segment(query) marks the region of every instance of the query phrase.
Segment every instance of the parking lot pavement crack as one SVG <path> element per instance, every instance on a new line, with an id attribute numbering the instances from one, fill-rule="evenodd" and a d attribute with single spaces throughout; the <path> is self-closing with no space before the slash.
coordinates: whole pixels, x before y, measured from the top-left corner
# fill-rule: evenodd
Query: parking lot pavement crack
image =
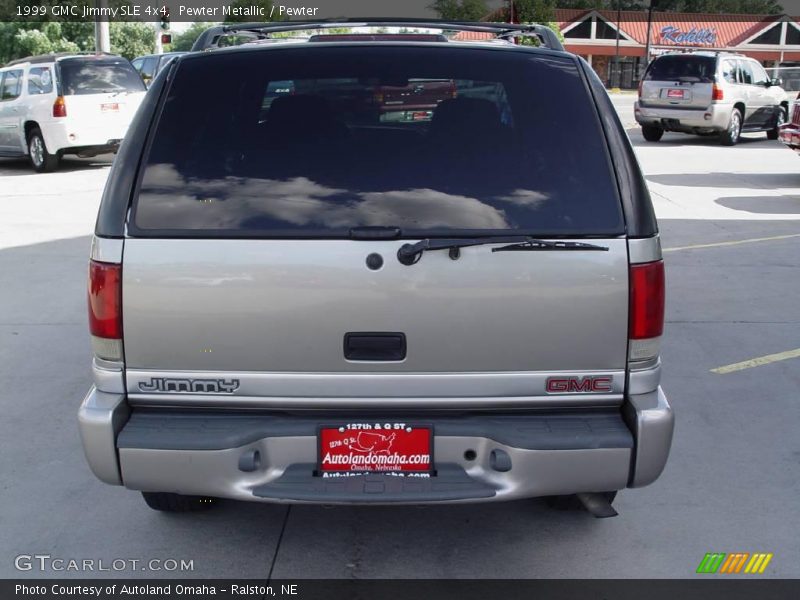
<path id="1" fill-rule="evenodd" d="M 271 581 L 279 552 L 280 552 L 282 542 L 291 511 L 292 506 L 288 505 L 286 510 L 280 532 L 277 541 L 267 577 L 267 585 Z"/>

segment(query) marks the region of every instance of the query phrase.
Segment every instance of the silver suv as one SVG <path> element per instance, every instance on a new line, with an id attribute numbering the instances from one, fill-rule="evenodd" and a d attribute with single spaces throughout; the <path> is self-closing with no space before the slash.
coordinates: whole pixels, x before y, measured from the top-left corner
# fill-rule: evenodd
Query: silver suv
<path id="1" fill-rule="evenodd" d="M 483 502 L 545 496 L 609 517 L 615 491 L 652 483 L 666 466 L 674 417 L 660 386 L 659 345 L 664 321 L 664 267 L 651 200 L 628 139 L 600 81 L 585 62 L 564 51 L 550 29 L 501 24 L 456 25 L 505 36 L 537 35 L 540 48 L 503 42 L 460 43 L 438 34 L 313 35 L 305 41 L 260 42 L 271 30 L 308 27 L 307 23 L 215 27 L 198 40 L 198 50 L 225 34 L 250 35 L 252 43 L 178 56 L 156 77 L 112 168 L 100 207 L 89 269 L 89 321 L 94 353 L 94 383 L 79 411 L 80 427 L 88 463 L 100 480 L 143 492 L 148 505 L 161 511 L 203 508 L 215 497 L 266 502 L 387 503 Z M 447 82 L 448 93 L 406 119 L 384 119 L 388 93 L 412 94 L 430 81 Z"/>
<path id="2" fill-rule="evenodd" d="M 694 52 L 666 54 L 654 59 L 648 67 L 639 88 L 639 97 L 634 108 L 636 121 L 641 125 L 644 138 L 649 141 L 659 141 L 665 131 L 670 131 L 717 136 L 723 145 L 736 145 L 741 133 L 766 131 L 769 139 L 777 139 L 779 126 L 786 122 L 788 111 L 788 100 L 779 80 L 769 78 L 763 66 L 757 61 L 742 55 L 730 53 Z"/>

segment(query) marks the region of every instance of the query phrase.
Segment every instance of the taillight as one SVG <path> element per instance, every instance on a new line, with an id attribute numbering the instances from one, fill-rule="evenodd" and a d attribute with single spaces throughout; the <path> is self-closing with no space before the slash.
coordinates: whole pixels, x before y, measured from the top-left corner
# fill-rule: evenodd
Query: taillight
<path id="1" fill-rule="evenodd" d="M 724 99 L 723 89 L 715 83 L 712 87 L 712 101 L 720 101 Z"/>
<path id="2" fill-rule="evenodd" d="M 92 260 L 89 266 L 88 292 L 89 325 L 95 355 L 106 360 L 122 360 L 122 322 L 121 299 L 121 265 L 100 262 Z"/>
<path id="3" fill-rule="evenodd" d="M 457 96 L 457 87 L 455 81 L 451 80 L 450 85 L 450 98 L 455 99 Z"/>
<path id="4" fill-rule="evenodd" d="M 55 100 L 53 106 L 52 113 L 53 117 L 65 117 L 67 116 L 65 100 L 64 100 L 63 96 L 58 96 Z"/>
<path id="5" fill-rule="evenodd" d="M 629 338 L 630 347 L 629 358 L 633 361 L 647 360 L 657 357 L 659 353 L 660 337 L 663 333 L 665 300 L 665 288 L 664 265 L 663 260 L 648 263 L 631 265 L 630 270 Z"/>
<path id="6" fill-rule="evenodd" d="M 376 88 L 373 93 L 373 101 L 374 103 L 379 105 L 383 103 L 384 99 L 384 95 L 382 91 L 378 88 Z"/>
<path id="7" fill-rule="evenodd" d="M 643 81 L 644 80 L 640 80 L 638 84 L 637 91 L 638 96 L 640 99 L 642 95 Z"/>

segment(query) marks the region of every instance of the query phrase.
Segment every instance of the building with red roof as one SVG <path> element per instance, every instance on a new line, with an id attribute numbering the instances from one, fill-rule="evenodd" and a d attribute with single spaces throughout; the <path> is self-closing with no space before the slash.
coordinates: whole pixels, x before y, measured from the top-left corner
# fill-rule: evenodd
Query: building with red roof
<path id="1" fill-rule="evenodd" d="M 649 59 L 666 52 L 704 50 L 737 52 L 757 59 L 766 67 L 776 67 L 782 64 L 800 63 L 800 19 L 783 15 L 705 14 L 695 13 L 652 12 L 648 49 L 648 20 L 646 11 L 586 10 L 578 9 L 555 9 L 556 20 L 563 36 L 566 50 L 585 57 L 608 87 L 635 88 Z M 487 16 L 486 20 L 505 21 L 508 17 L 508 9 L 501 9 Z M 456 37 L 460 39 L 484 39 L 488 34 L 461 31 Z"/>

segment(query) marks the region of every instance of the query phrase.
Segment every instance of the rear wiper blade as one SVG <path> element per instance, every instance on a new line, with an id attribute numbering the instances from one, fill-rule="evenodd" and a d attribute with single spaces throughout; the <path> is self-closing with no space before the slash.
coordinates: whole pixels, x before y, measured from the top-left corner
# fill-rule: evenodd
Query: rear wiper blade
<path id="1" fill-rule="evenodd" d="M 536 239 L 531 239 L 523 242 L 511 244 L 497 248 L 493 248 L 491 252 L 512 251 L 527 251 L 542 250 L 544 251 L 551 250 L 555 251 L 568 250 L 609 251 L 608 247 L 589 243 L 569 241 L 548 241 Z"/>
<path id="2" fill-rule="evenodd" d="M 463 239 L 426 239 L 414 244 L 405 244 L 398 249 L 397 255 L 399 262 L 405 265 L 412 265 L 418 262 L 423 252 L 431 250 L 450 249 L 450 258 L 456 260 L 460 255 L 459 249 L 463 247 L 512 242 L 508 245 L 492 249 L 493 252 L 498 251 L 554 250 L 601 250 L 608 251 L 607 247 L 578 242 L 567 242 L 563 241 L 553 242 L 539 239 L 528 236 L 497 236 L 490 237 Z"/>

